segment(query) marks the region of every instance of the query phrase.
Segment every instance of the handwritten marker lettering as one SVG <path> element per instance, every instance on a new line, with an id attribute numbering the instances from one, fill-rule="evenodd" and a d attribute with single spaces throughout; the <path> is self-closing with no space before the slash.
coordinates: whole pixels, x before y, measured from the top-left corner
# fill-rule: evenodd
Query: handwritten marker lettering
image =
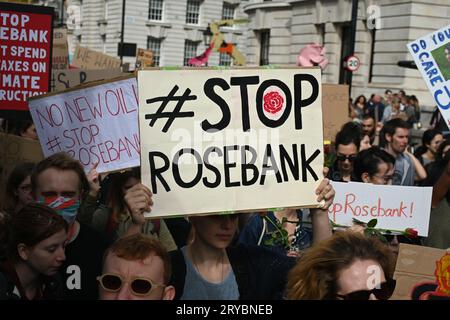
<path id="1" fill-rule="evenodd" d="M 194 95 L 190 95 L 191 91 L 190 89 L 186 89 L 182 96 L 175 96 L 175 94 L 179 88 L 176 84 L 167 96 L 158 97 L 151 99 L 147 99 L 145 103 L 150 104 L 157 102 L 162 101 L 162 102 L 156 113 L 152 114 L 146 114 L 144 119 L 151 120 L 149 126 L 153 127 L 157 119 L 162 118 L 167 118 L 167 121 L 163 128 L 162 132 L 167 132 L 174 121 L 177 118 L 194 117 L 194 112 L 180 112 L 181 108 L 186 101 L 191 100 L 196 100 L 198 96 Z M 179 101 L 172 112 L 162 112 L 170 101 Z"/>

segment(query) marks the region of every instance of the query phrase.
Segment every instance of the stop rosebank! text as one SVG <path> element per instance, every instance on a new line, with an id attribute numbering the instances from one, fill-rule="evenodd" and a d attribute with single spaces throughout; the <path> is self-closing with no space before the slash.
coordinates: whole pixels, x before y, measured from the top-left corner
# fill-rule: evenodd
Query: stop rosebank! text
<path id="1" fill-rule="evenodd" d="M 397 207 L 385 207 L 381 198 L 379 196 L 376 203 L 361 205 L 354 204 L 359 200 L 355 194 L 351 193 L 345 193 L 345 203 L 333 203 L 329 209 L 329 213 L 333 218 L 333 222 L 336 222 L 336 214 L 350 214 L 355 217 L 370 217 L 377 218 L 381 217 L 404 218 L 412 218 L 414 210 L 414 202 L 408 202 L 400 201 Z"/>

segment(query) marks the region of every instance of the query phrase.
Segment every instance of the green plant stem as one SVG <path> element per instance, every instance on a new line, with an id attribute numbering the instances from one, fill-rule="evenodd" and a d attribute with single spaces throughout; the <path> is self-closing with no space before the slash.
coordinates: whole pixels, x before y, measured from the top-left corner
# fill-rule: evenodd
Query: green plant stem
<path id="1" fill-rule="evenodd" d="M 388 233 L 388 234 L 396 232 L 401 234 L 401 235 L 405 234 L 405 231 L 398 230 L 394 230 L 378 228 L 370 228 L 366 226 L 362 226 L 366 228 L 364 229 L 368 229 L 379 230 L 377 231 Z M 337 224 L 332 221 L 331 220 L 332 227 L 335 228 L 335 227 L 342 228 L 349 228 L 349 226 Z"/>
<path id="2" fill-rule="evenodd" d="M 276 228 L 276 232 L 277 232 L 281 235 L 281 239 L 282 243 L 285 247 L 288 246 L 289 246 L 289 239 L 284 236 L 282 231 L 282 227 L 280 228 L 278 224 L 272 221 L 269 217 L 266 216 L 262 217 L 266 220 L 267 220 Z"/>

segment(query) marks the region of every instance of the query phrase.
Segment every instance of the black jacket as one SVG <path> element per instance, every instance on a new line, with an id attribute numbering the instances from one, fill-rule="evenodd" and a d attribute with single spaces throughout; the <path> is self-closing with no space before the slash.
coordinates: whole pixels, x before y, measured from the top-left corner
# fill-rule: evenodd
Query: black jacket
<path id="1" fill-rule="evenodd" d="M 0 266 L 0 300 L 27 300 L 24 296 L 21 297 L 14 293 L 14 288 L 17 286 L 16 281 L 18 281 L 9 267 L 5 264 Z M 42 276 L 42 295 L 39 299 L 46 300 L 58 300 L 62 299 L 63 293 L 63 283 L 61 278 L 58 273 L 53 276 Z"/>

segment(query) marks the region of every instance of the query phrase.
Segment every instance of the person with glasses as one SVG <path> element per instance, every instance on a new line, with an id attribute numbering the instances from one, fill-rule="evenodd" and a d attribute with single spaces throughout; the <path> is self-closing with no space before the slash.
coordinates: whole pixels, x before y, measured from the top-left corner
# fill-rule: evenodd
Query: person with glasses
<path id="1" fill-rule="evenodd" d="M 354 173 L 355 181 L 359 182 L 376 184 L 379 185 L 393 185 L 394 175 L 395 158 L 386 151 L 375 146 L 359 153 L 354 163 Z M 391 249 L 395 256 L 397 256 L 399 251 L 399 243 L 420 244 L 420 241 L 411 239 L 403 235 L 387 234 L 382 235 L 385 237 L 389 244 L 389 248 Z"/>
<path id="2" fill-rule="evenodd" d="M 286 291 L 286 298 L 292 300 L 386 300 L 390 298 L 395 288 L 395 283 L 392 277 L 395 266 L 393 256 L 388 247 L 376 237 L 368 237 L 361 233 L 348 230 L 336 232 L 331 238 L 309 249 L 289 273 Z"/>
<path id="3" fill-rule="evenodd" d="M 344 125 L 341 130 L 337 133 L 335 141 L 336 157 L 332 167 L 330 168 L 329 177 L 332 181 L 348 182 L 352 180 L 353 168 L 353 163 L 358 153 L 360 146 L 360 142 L 361 136 L 359 127 L 356 123 L 350 122 Z"/>
<path id="4" fill-rule="evenodd" d="M 52 209 L 44 205 L 30 203 L 14 215 L 1 227 L 9 229 L 1 231 L 7 241 L 7 259 L 0 265 L 0 300 L 34 300 L 63 299 L 63 284 L 58 272 L 65 259 L 65 248 L 67 241 L 68 223 Z"/>
<path id="5" fill-rule="evenodd" d="M 106 252 L 104 259 L 102 275 L 96 278 L 99 284 L 99 296 L 101 300 L 172 300 L 175 295 L 175 291 L 174 287 L 168 284 L 171 273 L 171 264 L 169 255 L 163 245 L 156 239 L 150 236 L 141 234 L 135 234 L 118 239 Z"/>
<path id="6" fill-rule="evenodd" d="M 393 178 L 395 161 L 394 157 L 385 151 L 375 146 L 368 149 L 361 151 L 355 159 L 353 169 L 354 167 L 354 181 L 382 185 L 391 185 Z"/>
<path id="7" fill-rule="evenodd" d="M 19 211 L 27 204 L 33 201 L 33 197 L 31 187 L 31 174 L 36 164 L 29 162 L 25 162 L 19 164 L 15 166 L 9 175 L 6 183 L 6 187 L 4 192 L 3 199 L 4 211 L 12 215 Z"/>

